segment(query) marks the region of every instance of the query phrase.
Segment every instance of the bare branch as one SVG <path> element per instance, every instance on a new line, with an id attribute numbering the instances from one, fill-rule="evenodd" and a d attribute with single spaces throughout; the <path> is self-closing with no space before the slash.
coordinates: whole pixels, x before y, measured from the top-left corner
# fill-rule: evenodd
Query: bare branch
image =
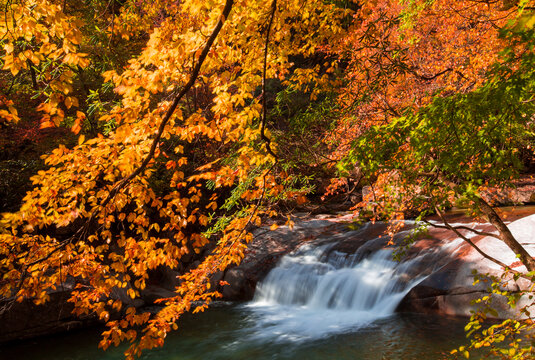
<path id="1" fill-rule="evenodd" d="M 450 68 L 448 68 L 435 74 L 430 76 L 425 75 L 417 73 L 416 71 L 412 71 L 413 74 L 419 78 L 426 81 L 430 81 L 436 79 L 436 78 L 441 76 L 448 72 L 452 71 L 454 69 Z"/>
<path id="2" fill-rule="evenodd" d="M 269 40 L 273 21 L 274 20 L 277 4 L 277 0 L 273 0 L 271 4 L 271 10 L 270 17 L 267 29 L 266 36 L 264 51 L 264 59 L 262 79 L 262 102 L 263 112 L 262 116 L 260 134 L 261 132 L 261 139 L 265 141 L 266 145 L 266 149 L 269 154 L 274 157 L 277 162 L 278 158 L 271 148 L 271 141 L 265 134 L 266 123 L 267 115 L 266 92 L 267 61 Z"/>
<path id="3" fill-rule="evenodd" d="M 511 267 L 497 259 L 487 254 L 478 247 L 475 243 L 465 236 L 459 232 L 457 228 L 452 226 L 445 218 L 441 211 L 436 206 L 435 208 L 436 212 L 444 223 L 446 228 L 451 230 L 458 236 L 466 242 L 471 246 L 482 256 L 486 259 L 491 261 L 509 271 L 522 277 L 527 277 L 520 272 L 510 268 Z"/>
<path id="4" fill-rule="evenodd" d="M 486 236 L 490 236 L 495 238 L 501 240 L 499 236 L 495 234 L 487 232 L 481 231 L 475 230 L 477 229 L 470 228 L 466 226 L 452 226 L 451 224 L 449 225 L 458 230 L 466 230 L 474 233 L 477 235 Z M 437 228 L 450 229 L 450 227 L 444 225 L 440 225 L 432 223 L 426 220 L 423 220 L 425 223 L 433 227 Z"/>

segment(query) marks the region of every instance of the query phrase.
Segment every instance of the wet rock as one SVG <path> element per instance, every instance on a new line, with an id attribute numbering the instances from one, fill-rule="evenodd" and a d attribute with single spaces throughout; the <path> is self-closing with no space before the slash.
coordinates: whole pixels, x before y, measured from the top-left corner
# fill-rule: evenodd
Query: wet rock
<path id="1" fill-rule="evenodd" d="M 144 305 L 145 304 L 143 299 L 138 298 L 132 299 L 127 293 L 128 289 L 132 288 L 130 287 L 132 286 L 128 286 L 124 288 L 117 288 L 117 287 L 112 290 L 110 294 L 110 298 L 120 300 L 124 305 L 132 307 L 140 307 Z"/>
<path id="2" fill-rule="evenodd" d="M 211 288 L 218 288 L 220 285 L 220 281 L 222 281 L 225 274 L 223 271 L 216 272 L 218 273 L 213 274 L 210 280 Z"/>
<path id="3" fill-rule="evenodd" d="M 531 177 L 524 177 L 514 181 L 514 187 L 511 187 L 503 189 L 491 189 L 486 195 L 489 201 L 490 201 L 496 205 L 504 206 L 509 205 L 520 205 L 535 204 L 535 180 Z"/>
<path id="4" fill-rule="evenodd" d="M 152 285 L 148 285 L 141 293 L 141 297 L 144 303 L 143 305 L 150 305 L 155 304 L 157 300 L 161 299 L 168 298 L 175 296 L 176 294 L 175 292 L 159 286 Z"/>
<path id="5" fill-rule="evenodd" d="M 293 228 L 282 226 L 273 231 L 265 228 L 257 229 L 254 233 L 254 239 L 248 248 L 243 262 L 238 266 L 212 276 L 211 285 L 222 292 L 224 300 L 249 300 L 253 298 L 256 284 L 275 266 L 282 256 L 296 250 L 301 244 L 312 243 L 316 246 L 332 242 L 337 242 L 330 250 L 346 254 L 358 253 L 364 258 L 384 247 L 390 240 L 400 245 L 407 233 L 399 233 L 393 238 L 383 235 L 388 226 L 382 223 L 359 225 L 352 222 L 352 215 L 340 216 L 317 216 L 310 220 L 305 213 L 302 218 L 296 220 Z M 406 311 L 455 315 L 469 315 L 474 308 L 470 303 L 485 293 L 488 285 L 482 282 L 473 287 L 473 270 L 496 275 L 501 273 L 499 266 L 483 258 L 467 244 L 457 240 L 451 231 L 443 229 L 432 229 L 427 233 L 420 236 L 406 254 L 406 259 L 411 259 L 426 251 L 446 247 L 450 244 L 449 252 L 434 254 L 411 269 L 409 277 L 428 276 L 407 294 L 398 307 L 398 311 Z M 51 293 L 51 301 L 39 308 L 29 301 L 14 304 L 11 309 L 0 314 L 0 340 L 31 337 L 65 330 L 86 325 L 88 321 L 97 321 L 93 318 L 79 319 L 71 315 L 72 305 L 66 301 L 69 296 L 69 289 L 63 292 Z M 111 295 L 137 307 L 153 303 L 158 299 L 174 296 L 173 290 L 178 283 L 176 272 L 163 268 L 151 275 L 147 288 L 142 293 L 142 299 L 131 300 L 126 293 L 126 289 L 118 289 Z M 535 214 L 510 223 L 511 231 L 531 253 L 535 255 Z M 489 254 L 512 266 L 517 260 L 513 253 L 497 239 L 490 237 L 476 236 L 471 239 Z M 469 219 L 460 214 L 450 215 L 449 221 L 472 227 Z M 503 298 L 496 298 L 501 316 L 509 316 Z M 185 268 L 195 268 L 201 262 L 191 257 Z M 478 229 L 488 231 L 493 230 L 487 225 L 482 225 Z M 522 216 L 535 212 L 533 208 L 523 212 Z M 509 216 L 510 221 L 519 217 L 514 213 Z M 221 281 L 228 282 L 227 286 L 221 286 Z"/>
<path id="6" fill-rule="evenodd" d="M 151 285 L 165 289 L 165 290 L 174 291 L 179 283 L 179 278 L 180 274 L 179 272 L 163 266 L 161 266 L 154 270 L 149 273 L 149 278 L 147 281 L 147 285 Z"/>
<path id="7" fill-rule="evenodd" d="M 36 305 L 30 300 L 25 300 L 20 303 L 10 300 L 6 300 L 0 303 L 0 342 L 10 341 L 17 339 L 25 339 L 47 334 L 52 334 L 82 327 L 97 323 L 98 320 L 93 316 L 77 317 L 72 314 L 73 305 L 66 300 L 70 297 L 70 289 L 63 291 L 57 291 L 49 293 L 50 299 L 45 305 Z"/>
<path id="8" fill-rule="evenodd" d="M 474 286 L 474 270 L 480 273 L 498 276 L 502 273 L 501 268 L 494 263 L 485 259 L 469 245 L 448 229 L 433 228 L 420 235 L 405 254 L 405 262 L 426 252 L 430 253 L 407 273 L 409 277 L 426 277 L 406 295 L 398 307 L 398 311 L 403 311 L 468 316 L 477 308 L 471 302 L 487 294 L 488 283 L 482 281 Z M 296 227 L 292 230 L 286 227 L 273 231 L 261 229 L 256 232 L 254 240 L 245 259 L 239 267 L 227 271 L 224 280 L 231 284 L 223 293 L 225 300 L 251 300 L 254 287 L 276 264 L 282 256 L 294 250 L 305 242 L 312 242 L 316 245 L 329 242 L 337 242 L 330 250 L 349 254 L 358 253 L 358 258 L 364 258 L 386 246 L 389 241 L 401 245 L 411 228 L 410 224 L 392 238 L 383 235 L 387 227 L 380 223 L 358 226 L 327 216 L 316 220 L 296 222 Z M 526 210 L 522 209 L 508 214 L 508 220 L 516 220 L 509 225 L 513 233 L 531 253 L 535 255 L 535 215 L 520 218 L 529 213 L 533 213 L 533 209 Z M 476 236 L 468 231 L 461 231 L 491 256 L 513 267 L 517 259 L 509 248 L 493 237 Z M 493 231 L 489 224 L 475 224 L 462 213 L 449 214 L 449 220 L 452 224 L 476 228 L 481 231 Z M 513 316 L 503 297 L 494 296 L 495 306 L 500 317 Z M 511 286 L 509 290 L 516 290 Z"/>
<path id="9" fill-rule="evenodd" d="M 304 243 L 311 241 L 318 243 L 331 240 L 335 237 L 348 231 L 347 225 L 340 222 L 332 215 L 310 219 L 306 218 L 307 214 L 300 214 L 304 219 L 296 219 L 293 228 L 284 225 L 273 231 L 265 228 L 258 229 L 253 233 L 254 239 L 248 247 L 245 257 L 240 265 L 226 271 L 224 280 L 230 284 L 219 288 L 223 295 L 223 300 L 231 301 L 247 301 L 253 298 L 256 283 L 265 277 L 270 270 L 274 267 L 282 256 L 294 250 Z"/>
<path id="10" fill-rule="evenodd" d="M 228 300 L 237 300 L 252 299 L 254 292 L 256 283 L 252 279 L 248 277 L 244 270 L 238 267 L 231 269 L 227 270 L 223 278 L 223 281 L 228 283 L 228 285 L 223 286 L 222 293 L 223 299 Z"/>
<path id="11" fill-rule="evenodd" d="M 450 315 L 469 316 L 478 307 L 472 302 L 487 294 L 491 279 L 484 275 L 500 277 L 503 271 L 499 265 L 485 258 L 474 249 L 465 243 L 460 243 L 454 250 L 447 264 L 439 268 L 419 284 L 410 290 L 398 307 L 398 311 L 432 312 Z M 523 266 L 519 266 L 518 260 L 513 252 L 501 241 L 493 237 L 478 236 L 471 238 L 482 251 L 494 258 L 520 271 L 526 270 Z M 535 214 L 515 221 L 507 225 L 517 240 L 523 244 L 530 254 L 535 255 Z M 520 315 L 507 304 L 507 300 L 504 296 L 492 295 L 493 307 L 497 310 L 498 318 L 516 317 Z M 521 279 L 515 282 L 511 281 L 506 289 L 512 291 L 529 287 L 529 283 Z M 483 276 L 478 283 L 474 285 L 474 271 Z M 527 304 L 528 299 L 522 299 L 519 305 Z"/>

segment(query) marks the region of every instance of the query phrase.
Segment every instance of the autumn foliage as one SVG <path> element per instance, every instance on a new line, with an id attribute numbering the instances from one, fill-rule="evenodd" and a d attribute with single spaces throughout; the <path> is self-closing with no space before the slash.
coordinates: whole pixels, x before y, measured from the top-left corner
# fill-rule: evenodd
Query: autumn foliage
<path id="1" fill-rule="evenodd" d="M 310 168 L 328 168 L 339 162 L 341 177 L 357 170 L 381 189 L 383 216 L 415 209 L 423 212 L 452 205 L 460 191 L 450 183 L 461 184 L 465 195 L 473 193 L 473 182 L 480 185 L 508 180 L 517 170 L 498 174 L 488 167 L 494 156 L 516 156 L 503 147 L 521 148 L 529 136 L 521 131 L 531 113 L 531 78 L 523 79 L 525 107 L 514 108 L 510 124 L 493 114 L 500 105 L 486 106 L 485 118 L 469 118 L 459 130 L 492 136 L 489 142 L 465 142 L 455 151 L 448 151 L 458 145 L 443 128 L 451 119 L 436 115 L 464 103 L 473 104 L 462 111 L 477 111 L 482 98 L 510 91 L 499 86 L 500 75 L 513 82 L 519 70 L 528 68 L 526 43 L 503 33 L 520 18 L 526 4 L 468 1 L 371 1 L 358 4 L 350 1 L 164 1 L 98 1 L 15 0 L 2 2 L 0 29 L 2 84 L 14 89 L 0 93 L 0 122 L 4 127 L 21 120 L 21 110 L 28 112 L 28 104 L 18 100 L 22 93 L 36 101 L 31 113 L 44 128 L 63 125 L 79 135 L 74 146 L 61 145 L 43 156 L 46 167 L 31 178 L 33 186 L 17 212 L 3 214 L 0 225 L 0 297 L 17 301 L 30 297 L 37 305 L 48 300 L 50 291 L 63 284 L 70 284 L 76 314 L 94 314 L 108 325 L 100 344 L 103 349 L 126 340 L 133 343 L 125 354 L 130 358 L 163 343 L 166 333 L 177 328 L 177 319 L 186 311 L 202 311 L 219 294 L 210 282 L 214 274 L 240 262 L 251 239 L 251 227 L 260 225 L 262 218 L 273 214 L 278 201 L 304 202 L 307 188 L 282 150 L 290 148 L 270 132 L 276 120 L 270 86 L 306 99 L 308 109 L 335 98 L 336 122 L 316 132 L 322 153 L 316 154 Z M 134 302 L 147 285 L 150 272 L 161 267 L 178 269 L 184 255 L 203 252 L 210 243 L 213 249 L 198 266 L 182 275 L 174 297 L 160 300 L 161 310 L 156 314 L 137 309 Z M 464 160 L 462 150 L 484 148 L 491 152 Z M 459 169 L 469 183 L 450 176 Z M 348 180 L 334 179 L 330 191 Z M 513 140 L 506 128 L 520 132 Z M 440 150 L 451 158 L 441 163 Z"/>
<path id="2" fill-rule="evenodd" d="M 365 3 L 355 20 L 355 28 L 346 38 L 341 48 L 336 50 L 348 57 L 348 67 L 345 74 L 347 84 L 340 93 L 340 102 L 346 110 L 340 120 L 338 129 L 332 136 L 338 145 L 333 155 L 339 158 L 348 152 L 351 141 L 367 130 L 372 125 L 385 124 L 409 111 L 414 111 L 428 104 L 437 96 L 445 96 L 474 90 L 485 81 L 487 72 L 497 59 L 506 44 L 500 37 L 500 29 L 517 15 L 517 7 L 504 8 L 502 1 L 486 2 L 458 1 L 406 2 L 380 0 Z"/>
<path id="3" fill-rule="evenodd" d="M 4 214 L 0 238 L 1 294 L 19 301 L 29 296 L 37 304 L 47 301 L 49 291 L 66 282 L 73 285 L 71 301 L 77 314 L 95 314 L 109 326 L 100 345 L 104 348 L 126 340 L 134 342 L 127 352 L 128 358 L 162 343 L 166 333 L 176 328 L 177 318 L 186 311 L 201 311 L 219 294 L 211 289 L 210 276 L 241 260 L 252 236 L 249 231 L 250 224 L 258 224 L 270 200 L 299 194 L 285 189 L 277 178 L 276 144 L 270 142 L 270 132 L 266 124 L 265 79 L 278 79 L 289 86 L 304 87 L 327 81 L 311 69 L 297 67 L 292 59 L 299 56 L 307 57 L 338 41 L 343 33 L 342 21 L 349 12 L 332 4 L 302 3 L 298 1 L 228 2 L 189 2 L 126 2 L 117 13 L 108 14 L 107 40 L 119 42 L 147 34 L 148 40 L 139 55 L 129 60 L 125 68 L 110 69 L 102 73 L 104 83 L 111 83 L 120 100 L 98 119 L 109 130 L 92 137 L 81 134 L 75 147 L 60 146 L 45 157 L 46 168 L 30 179 L 36 188 L 27 194 L 18 213 Z M 71 113 L 72 130 L 77 133 L 85 127 L 84 120 L 91 115 L 77 109 L 81 104 L 73 84 L 82 80 L 80 72 L 91 65 L 83 48 L 89 48 L 90 40 L 79 29 L 83 28 L 82 19 L 66 15 L 60 2 L 9 2 L 1 16 L 10 20 L 3 24 L 3 69 L 15 77 L 22 73 L 36 80 L 42 101 L 36 110 L 42 113 L 42 127 L 62 125 Z M 174 297 L 161 300 L 162 309 L 156 314 L 137 311 L 133 302 L 145 287 L 150 271 L 161 267 L 178 268 L 182 255 L 200 252 L 210 240 L 217 245 L 198 267 L 183 275 Z M 16 121 L 16 110 L 6 97 L 4 120 Z M 153 185 L 163 170 L 168 178 L 163 190 Z M 229 198 L 219 199 L 220 189 L 232 190 Z M 111 320 L 116 313 L 122 314 L 121 320 Z"/>

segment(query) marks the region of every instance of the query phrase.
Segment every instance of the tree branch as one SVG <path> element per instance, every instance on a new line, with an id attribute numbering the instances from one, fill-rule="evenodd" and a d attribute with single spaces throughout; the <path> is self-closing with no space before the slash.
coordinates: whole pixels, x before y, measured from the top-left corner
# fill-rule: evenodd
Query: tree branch
<path id="1" fill-rule="evenodd" d="M 149 152 L 139 167 L 126 177 L 116 183 L 110 191 L 108 195 L 100 205 L 100 208 L 105 208 L 120 190 L 127 186 L 133 179 L 143 172 L 153 158 L 163 133 L 166 126 L 181 100 L 185 95 L 194 85 L 199 75 L 202 65 L 206 58 L 224 23 L 228 17 L 233 6 L 235 0 L 227 0 L 224 7 L 221 15 L 217 23 L 205 45 L 194 68 L 189 80 L 180 92 L 175 98 L 172 104 L 165 114 L 152 142 Z M 91 225 L 95 219 L 97 212 L 93 211 L 83 225 L 69 238 L 64 240 L 47 255 L 31 263 L 30 265 L 46 260 L 57 251 L 67 244 L 72 242 L 76 238 L 84 238 L 87 234 Z M 21 282 L 24 280 L 28 264 L 22 272 Z"/>
<path id="2" fill-rule="evenodd" d="M 500 238 L 514 253 L 519 255 L 520 260 L 529 271 L 535 271 L 535 260 L 519 242 L 514 237 L 508 228 L 495 211 L 482 197 L 475 197 L 476 203 L 481 211 L 485 214 L 491 224 L 496 227 L 500 234 Z"/>
<path id="3" fill-rule="evenodd" d="M 454 226 L 455 229 L 460 230 L 466 230 L 474 233 L 481 236 L 490 236 L 501 240 L 499 236 L 495 234 L 487 232 L 481 231 L 467 227 L 468 226 Z M 425 223 L 433 227 L 437 228 L 450 229 L 450 227 L 442 225 L 434 224 L 426 220 L 423 220 Z"/>
<path id="4" fill-rule="evenodd" d="M 448 68 L 435 74 L 431 76 L 422 75 L 415 71 L 412 71 L 412 73 L 422 80 L 429 81 L 433 80 L 438 77 L 444 74 L 453 70 L 452 68 Z"/>
<path id="5" fill-rule="evenodd" d="M 103 207 L 107 205 L 116 194 L 145 169 L 154 156 L 157 147 L 166 126 L 181 100 L 184 96 L 193 86 L 198 78 L 201 67 L 208 54 L 210 49 L 218 35 L 234 4 L 234 0 L 227 0 L 219 20 L 206 43 L 187 84 L 183 88 L 174 100 L 172 104 L 166 113 L 157 131 L 148 154 L 140 166 L 128 176 L 120 181 L 113 187 L 108 196 L 103 202 L 101 206 Z"/>
<path id="6" fill-rule="evenodd" d="M 451 229 L 454 233 L 471 246 L 482 256 L 486 259 L 491 261 L 502 267 L 507 270 L 515 274 L 525 277 L 525 275 L 518 271 L 512 269 L 507 265 L 499 260 L 487 254 L 480 249 L 475 243 L 465 236 L 460 233 L 457 228 L 452 226 L 445 218 L 441 211 L 436 206 L 435 208 L 436 212 L 444 223 L 446 228 Z"/>
<path id="7" fill-rule="evenodd" d="M 265 141 L 266 145 L 266 149 L 269 154 L 274 157 L 277 162 L 278 158 L 271 148 L 271 141 L 265 134 L 267 114 L 266 91 L 266 84 L 267 64 L 268 48 L 270 36 L 272 25 L 275 15 L 277 4 L 277 0 L 273 0 L 271 4 L 271 10 L 270 17 L 267 29 L 264 51 L 264 58 L 262 80 L 262 103 L 263 111 L 262 116 L 260 134 L 261 132 L 261 139 Z"/>

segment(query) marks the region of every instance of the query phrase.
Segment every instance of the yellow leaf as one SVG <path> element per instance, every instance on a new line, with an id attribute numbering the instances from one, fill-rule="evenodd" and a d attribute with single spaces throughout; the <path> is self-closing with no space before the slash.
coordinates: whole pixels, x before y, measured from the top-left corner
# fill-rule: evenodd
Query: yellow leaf
<path id="1" fill-rule="evenodd" d="M 71 97 L 66 97 L 65 101 L 65 105 L 67 109 L 70 109 L 72 106 L 72 102 Z"/>
<path id="2" fill-rule="evenodd" d="M 4 49 L 8 54 L 13 52 L 14 51 L 14 47 L 12 43 L 8 43 L 4 45 Z"/>

